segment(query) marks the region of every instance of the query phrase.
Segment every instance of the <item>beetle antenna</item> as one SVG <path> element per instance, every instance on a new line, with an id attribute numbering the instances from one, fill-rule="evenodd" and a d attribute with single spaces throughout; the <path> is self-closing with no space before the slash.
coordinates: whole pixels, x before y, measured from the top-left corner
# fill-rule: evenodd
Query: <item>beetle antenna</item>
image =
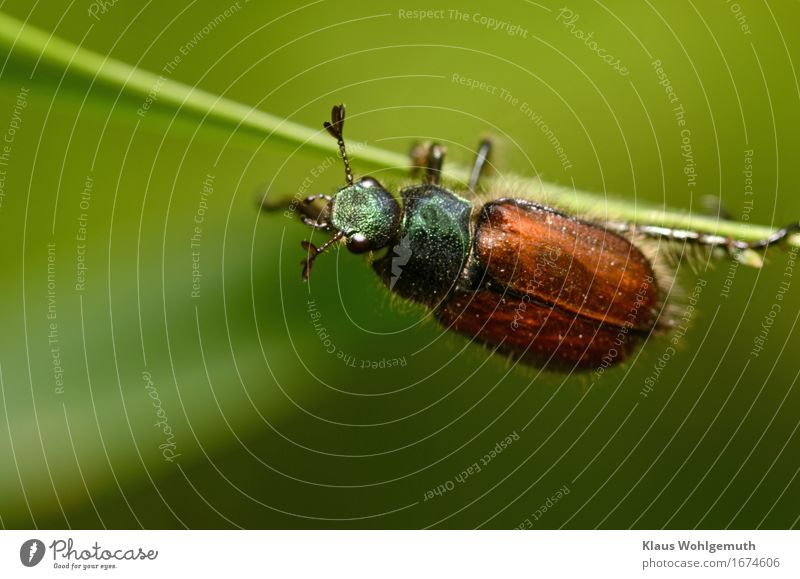
<path id="1" fill-rule="evenodd" d="M 344 233 L 339 231 L 321 246 L 318 249 L 314 244 L 307 240 L 301 242 L 302 247 L 307 250 L 307 257 L 300 263 L 304 265 L 302 273 L 302 277 L 304 281 L 308 281 L 313 263 L 317 256 L 324 252 L 329 247 L 343 237 Z"/>
<path id="2" fill-rule="evenodd" d="M 345 108 L 343 104 L 333 106 L 331 114 L 331 122 L 325 121 L 323 125 L 327 132 L 337 140 L 340 152 L 344 165 L 346 176 L 347 185 L 353 185 L 353 177 L 346 152 L 345 144 L 343 138 L 343 127 L 345 116 Z"/>

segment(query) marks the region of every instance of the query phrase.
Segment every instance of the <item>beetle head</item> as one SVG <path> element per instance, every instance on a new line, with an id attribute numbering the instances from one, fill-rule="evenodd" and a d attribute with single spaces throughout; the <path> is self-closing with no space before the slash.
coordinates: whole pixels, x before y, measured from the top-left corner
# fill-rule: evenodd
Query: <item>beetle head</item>
<path id="1" fill-rule="evenodd" d="M 346 179 L 346 185 L 337 191 L 326 207 L 324 224 L 326 228 L 334 230 L 334 235 L 324 244 L 318 248 L 308 241 L 301 243 L 308 253 L 304 262 L 303 279 L 308 279 L 314 259 L 331 245 L 341 239 L 345 240 L 348 249 L 354 253 L 362 253 L 387 247 L 394 238 L 400 222 L 401 210 L 397 201 L 375 178 L 366 177 L 354 182 L 348 159 L 342 133 L 345 115 L 344 105 L 335 105 L 332 110 L 330 122 L 325 122 L 323 126 L 337 141 L 344 166 Z"/>

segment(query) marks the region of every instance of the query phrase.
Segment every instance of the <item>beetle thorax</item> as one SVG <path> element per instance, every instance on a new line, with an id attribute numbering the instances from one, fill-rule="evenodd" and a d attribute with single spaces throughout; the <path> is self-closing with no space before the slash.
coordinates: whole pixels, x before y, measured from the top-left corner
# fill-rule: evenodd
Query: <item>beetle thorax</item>
<path id="1" fill-rule="evenodd" d="M 392 246 L 385 256 L 375 262 L 374 267 L 384 283 L 393 291 L 407 298 L 433 306 L 443 299 L 456 283 L 467 262 L 471 247 L 470 226 L 471 203 L 447 190 L 433 185 L 423 185 L 407 188 L 400 193 L 404 201 L 402 221 Z"/>

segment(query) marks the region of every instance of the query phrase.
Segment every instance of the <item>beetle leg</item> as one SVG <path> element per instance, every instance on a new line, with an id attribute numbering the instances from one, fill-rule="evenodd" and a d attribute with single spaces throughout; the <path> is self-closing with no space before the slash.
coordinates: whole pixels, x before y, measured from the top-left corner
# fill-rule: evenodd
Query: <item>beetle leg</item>
<path id="1" fill-rule="evenodd" d="M 302 213 L 301 218 L 304 224 L 315 229 L 329 230 L 330 226 L 326 219 L 320 220 L 325 210 L 324 208 L 316 212 L 316 216 L 313 216 L 315 212 L 313 206 L 314 202 L 321 199 L 327 202 L 326 206 L 332 202 L 332 196 L 325 194 L 315 194 L 307 197 L 302 201 L 301 208 Z"/>
<path id="2" fill-rule="evenodd" d="M 315 194 L 302 199 L 297 196 L 287 197 L 277 200 L 264 196 L 259 203 L 261 210 L 267 212 L 298 208 L 300 206 L 309 206 L 315 201 L 322 199 L 329 202 L 333 199 L 331 196 L 324 194 Z"/>
<path id="3" fill-rule="evenodd" d="M 437 143 L 424 142 L 416 144 L 413 146 L 409 153 L 412 165 L 411 172 L 411 178 L 416 177 L 420 170 L 424 170 L 423 180 L 427 183 L 438 185 L 440 181 L 442 167 L 446 148 Z"/>
<path id="4" fill-rule="evenodd" d="M 409 156 L 411 163 L 410 178 L 416 178 L 420 170 L 426 167 L 428 155 L 431 145 L 428 141 L 423 143 L 415 143 L 409 151 Z"/>
<path id="5" fill-rule="evenodd" d="M 292 213 L 297 212 L 302 222 L 306 225 L 315 229 L 329 229 L 329 224 L 325 216 L 327 205 L 321 208 L 313 204 L 317 201 L 322 199 L 329 204 L 332 200 L 331 196 L 324 194 L 311 195 L 299 201 L 297 197 L 289 197 L 275 201 L 267 198 L 263 198 L 260 203 L 261 210 L 266 212 L 283 211 Z"/>
<path id="6" fill-rule="evenodd" d="M 314 229 L 323 230 L 327 230 L 330 228 L 329 224 L 324 222 L 320 222 L 305 215 L 301 215 L 301 219 L 304 224 Z"/>
<path id="7" fill-rule="evenodd" d="M 425 166 L 426 171 L 425 178 L 426 182 L 433 185 L 438 185 L 440 182 L 442 168 L 446 149 L 441 145 L 437 143 L 430 144 Z"/>
<path id="8" fill-rule="evenodd" d="M 793 233 L 800 231 L 800 223 L 794 222 L 778 230 L 766 238 L 754 241 L 748 241 L 732 239 L 730 237 L 690 230 L 678 229 L 659 226 L 647 225 L 619 224 L 611 229 L 621 233 L 639 233 L 649 237 L 655 237 L 700 244 L 710 246 L 723 246 L 730 253 L 734 250 L 765 249 L 769 246 L 780 242 Z"/>
<path id="9" fill-rule="evenodd" d="M 319 199 L 323 199 L 329 202 L 332 200 L 332 196 L 325 194 L 315 194 L 307 197 L 302 201 L 306 204 L 310 204 Z"/>
<path id="10" fill-rule="evenodd" d="M 800 231 L 800 223 L 794 222 L 780 229 L 768 237 L 764 239 L 753 242 L 746 242 L 746 248 L 755 249 L 763 249 L 769 246 L 769 245 L 777 243 L 785 239 L 793 233 Z M 739 244 L 743 242 L 735 242 Z"/>
<path id="11" fill-rule="evenodd" d="M 468 186 L 471 191 L 475 191 L 475 190 L 482 175 L 491 153 L 492 145 L 489 140 L 484 139 L 480 142 L 475 161 L 471 173 Z"/>
<path id="12" fill-rule="evenodd" d="M 265 212 L 270 212 L 284 210 L 297 201 L 294 198 L 290 197 L 277 201 L 265 195 L 259 200 L 259 208 Z"/>

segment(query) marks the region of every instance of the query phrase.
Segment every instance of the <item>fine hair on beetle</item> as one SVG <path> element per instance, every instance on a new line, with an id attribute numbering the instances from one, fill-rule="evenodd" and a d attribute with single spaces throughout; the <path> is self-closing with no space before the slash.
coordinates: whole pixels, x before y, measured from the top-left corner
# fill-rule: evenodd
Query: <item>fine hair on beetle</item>
<path id="1" fill-rule="evenodd" d="M 351 253 L 369 255 L 372 268 L 392 295 L 422 307 L 441 325 L 516 361 L 548 370 L 598 372 L 625 362 L 648 339 L 669 329 L 680 314 L 683 297 L 676 279 L 679 264 L 720 249 L 735 258 L 775 245 L 800 228 L 795 222 L 760 240 L 749 242 L 698 231 L 669 228 L 654 224 L 630 223 L 599 212 L 569 213 L 557 197 L 526 181 L 493 180 L 488 186 L 482 186 L 492 149 L 491 140 L 481 140 L 468 184 L 443 184 L 442 171 L 446 149 L 436 142 L 414 146 L 410 156 L 418 181 L 401 185 L 396 197 L 374 177 L 354 178 L 343 135 L 346 109 L 337 104 L 322 127 L 336 140 L 345 174 L 345 184 L 333 195 L 310 195 L 297 206 L 299 216 L 313 230 L 331 235 L 320 247 L 303 240 L 302 279 L 309 280 L 315 260 L 334 244 L 344 244 Z M 277 210 L 281 204 L 262 202 L 264 210 Z M 570 191 L 562 188 L 566 200 Z"/>

